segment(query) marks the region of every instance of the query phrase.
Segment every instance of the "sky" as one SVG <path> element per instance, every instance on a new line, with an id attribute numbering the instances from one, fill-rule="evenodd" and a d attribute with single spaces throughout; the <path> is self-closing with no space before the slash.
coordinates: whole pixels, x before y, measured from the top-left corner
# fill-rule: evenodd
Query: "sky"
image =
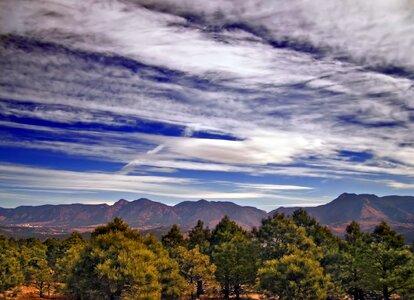
<path id="1" fill-rule="evenodd" d="M 281 206 L 313 206 L 327 203 L 343 192 L 385 195 L 414 195 L 414 2 L 410 0 L 289 0 L 232 0 L 93 0 L 0 0 L 0 207 L 69 203 L 113 203 L 121 198 L 131 200 L 144 197 L 171 205 L 187 200 L 231 201 L 241 205 L 255 206 L 268 211 Z"/>

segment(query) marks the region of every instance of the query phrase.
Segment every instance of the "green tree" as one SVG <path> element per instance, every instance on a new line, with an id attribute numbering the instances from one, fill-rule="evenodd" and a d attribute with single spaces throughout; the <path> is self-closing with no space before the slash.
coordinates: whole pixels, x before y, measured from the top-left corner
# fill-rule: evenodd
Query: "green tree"
<path id="1" fill-rule="evenodd" d="M 147 236 L 144 240 L 145 245 L 157 256 L 156 266 L 159 273 L 159 281 L 162 287 L 161 294 L 161 299 L 166 299 L 175 300 L 180 299 L 180 297 L 188 291 L 188 286 L 184 278 L 181 276 L 179 267 L 177 262 L 170 257 L 168 251 L 163 247 L 162 243 L 152 236 Z"/>
<path id="2" fill-rule="evenodd" d="M 162 243 L 166 248 L 170 250 L 175 248 L 179 246 L 183 246 L 185 245 L 185 241 L 183 235 L 181 234 L 179 226 L 175 223 L 168 232 L 163 236 L 162 237 Z"/>
<path id="3" fill-rule="evenodd" d="M 59 282 L 63 283 L 63 291 L 69 294 L 69 292 L 74 299 L 80 299 L 81 295 L 80 291 L 76 288 L 76 284 L 77 280 L 72 276 L 75 272 L 74 269 L 80 259 L 81 254 L 86 246 L 85 242 L 77 244 L 74 244 L 68 249 L 64 252 L 64 255 L 56 260 L 56 276 Z"/>
<path id="4" fill-rule="evenodd" d="M 355 300 L 363 300 L 370 292 L 369 284 L 373 279 L 371 274 L 368 271 L 372 264 L 371 257 L 367 255 L 369 245 L 368 236 L 360 230 L 360 226 L 357 222 L 353 221 L 346 228 L 345 240 L 341 245 L 338 261 L 332 266 L 327 267 L 333 269 L 333 277 L 334 281 L 339 282 L 345 291 Z"/>
<path id="5" fill-rule="evenodd" d="M 305 228 L 307 236 L 311 238 L 317 246 L 321 247 L 325 255 L 337 250 L 339 242 L 339 239 L 332 234 L 328 227 L 322 225 L 308 214 L 306 210 L 302 209 L 298 209 L 293 212 L 292 217 L 293 222 L 299 227 Z"/>
<path id="6" fill-rule="evenodd" d="M 92 232 L 91 237 L 94 238 L 94 237 L 108 233 L 115 232 L 121 232 L 126 236 L 131 238 L 135 238 L 136 237 L 136 233 L 128 226 L 128 224 L 118 217 L 115 217 L 112 221 L 105 225 L 96 227 L 94 231 Z M 73 238 L 77 239 L 77 236 L 72 234 Z"/>
<path id="7" fill-rule="evenodd" d="M 245 234 L 246 232 L 232 220 L 227 216 L 224 216 L 212 232 L 211 241 L 211 249 L 216 245 L 218 245 L 225 242 L 229 242 L 235 235 L 241 233 L 241 234 Z"/>
<path id="8" fill-rule="evenodd" d="M 322 299 L 326 299 L 328 289 L 330 285 L 329 276 L 325 275 L 323 269 L 320 265 L 319 262 L 306 253 L 297 252 L 297 253 L 286 255 L 279 259 L 270 260 L 265 262 L 263 267 L 259 269 L 258 274 L 260 288 L 264 290 L 271 295 L 278 296 L 280 300 L 288 299 L 307 300 Z"/>
<path id="9" fill-rule="evenodd" d="M 209 228 L 205 228 L 204 225 L 203 221 L 199 220 L 198 220 L 196 225 L 189 231 L 188 236 L 188 245 L 189 249 L 192 249 L 198 246 L 200 250 L 200 252 L 204 254 L 209 253 L 210 246 L 210 242 L 212 234 Z"/>
<path id="10" fill-rule="evenodd" d="M 90 242 L 81 252 L 79 258 L 74 265 L 67 282 L 67 287 L 69 292 L 78 295 L 82 299 L 108 299 L 112 300 L 119 299 L 146 299 L 150 300 L 160 299 L 161 293 L 161 286 L 159 282 L 159 275 L 156 265 L 156 257 L 138 238 L 131 238 L 124 234 L 125 232 L 112 230 L 104 232 L 103 229 L 99 235 L 94 234 L 94 236 Z"/>
<path id="11" fill-rule="evenodd" d="M 70 258 L 61 260 L 62 266 L 66 266 L 70 271 L 64 276 L 67 287 L 67 293 L 79 299 L 145 299 L 149 300 L 156 299 L 168 299 L 175 300 L 185 293 L 186 287 L 186 282 L 179 273 L 178 264 L 169 257 L 168 253 L 163 247 L 161 243 L 151 236 L 143 237 L 129 228 L 121 219 L 115 219 L 105 226 L 101 226 L 93 232 L 91 240 L 84 246 L 75 244 L 66 252 Z"/>
<path id="12" fill-rule="evenodd" d="M 86 243 L 86 242 L 80 234 L 76 232 L 73 232 L 70 236 L 62 241 L 61 246 L 61 252 L 64 255 L 65 252 L 74 246 L 83 245 L 87 244 Z"/>
<path id="13" fill-rule="evenodd" d="M 50 267 L 47 260 L 47 247 L 38 240 L 36 239 L 29 239 L 21 242 L 21 254 L 22 262 L 26 280 L 33 283 L 39 291 L 39 296 L 42 297 L 44 296 L 44 291 L 50 289 L 51 284 L 53 280 L 53 271 Z"/>
<path id="14" fill-rule="evenodd" d="M 212 252 L 213 260 L 217 267 L 216 273 L 216 277 L 222 288 L 225 299 L 229 299 L 231 293 L 236 294 L 236 299 L 240 299 L 240 294 L 244 285 L 253 285 L 258 267 L 257 250 L 256 246 L 246 234 L 238 232 L 229 240 L 215 245 Z"/>
<path id="15" fill-rule="evenodd" d="M 371 237 L 374 243 L 380 243 L 387 247 L 388 248 L 397 249 L 401 249 L 405 245 L 403 236 L 392 229 L 386 222 L 382 221 L 380 224 L 375 227 L 373 232 L 371 235 Z"/>
<path id="16" fill-rule="evenodd" d="M 321 255 L 317 252 L 317 248 L 312 240 L 306 236 L 306 232 L 303 227 L 299 227 L 289 218 L 282 214 L 275 213 L 274 216 L 262 220 L 262 224 L 258 229 L 254 231 L 254 234 L 260 249 L 262 261 L 281 258 L 284 255 L 292 253 L 297 249 L 304 251 L 314 251 L 313 255 L 318 257 Z"/>
<path id="17" fill-rule="evenodd" d="M 216 270 L 216 266 L 210 262 L 210 257 L 207 255 L 201 253 L 198 246 L 188 251 L 185 247 L 179 246 L 176 250 L 176 254 L 175 256 L 180 268 L 181 273 L 190 286 L 191 299 L 199 298 L 204 292 L 204 285 L 210 283 L 210 284 L 214 282 L 214 273 Z"/>
<path id="18" fill-rule="evenodd" d="M 14 288 L 22 283 L 24 279 L 23 271 L 21 267 L 20 260 L 20 255 L 19 250 L 17 244 L 12 241 L 7 240 L 6 238 L 0 235 L 0 294 L 3 294 L 4 299 L 6 299 L 6 292 L 10 289 Z"/>
<path id="19" fill-rule="evenodd" d="M 371 236 L 373 241 L 370 245 L 369 250 L 367 254 L 373 261 L 367 271 L 374 277 L 371 283 L 374 290 L 381 294 L 383 299 L 387 300 L 390 299 L 392 294 L 398 293 L 411 286 L 414 281 L 414 274 L 413 255 L 404 244 L 404 238 L 389 227 L 388 223 L 381 222 L 374 230 Z"/>

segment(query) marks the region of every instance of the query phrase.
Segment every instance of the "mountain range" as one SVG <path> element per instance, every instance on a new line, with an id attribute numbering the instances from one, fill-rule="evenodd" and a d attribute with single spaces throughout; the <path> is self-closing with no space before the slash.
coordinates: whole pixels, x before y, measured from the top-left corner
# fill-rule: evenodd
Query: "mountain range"
<path id="1" fill-rule="evenodd" d="M 202 200 L 196 201 L 186 201 L 172 206 L 142 198 L 134 201 L 129 201 L 122 199 L 112 205 L 104 204 L 71 204 L 28 206 L 20 206 L 16 208 L 0 208 L 0 225 L 2 229 L 11 232 L 17 230 L 39 228 L 49 233 L 79 231 L 89 231 L 99 225 L 106 223 L 115 217 L 123 218 L 131 227 L 143 230 L 149 230 L 159 228 L 167 228 L 173 224 L 179 224 L 184 230 L 192 227 L 200 219 L 211 228 L 215 226 L 225 214 L 246 229 L 259 226 L 262 219 L 276 212 L 290 214 L 301 207 L 282 207 L 268 213 L 255 207 L 241 206 L 231 202 L 211 201 Z M 307 212 L 321 223 L 328 226 L 338 235 L 342 235 L 347 224 L 354 220 L 359 222 L 364 230 L 370 230 L 382 220 L 387 222 L 396 230 L 402 233 L 410 240 L 414 239 L 414 196 L 388 196 L 380 197 L 368 194 L 354 194 L 344 193 L 334 200 L 326 204 L 314 207 L 303 207 Z"/>
<path id="2" fill-rule="evenodd" d="M 206 225 L 212 227 L 216 225 L 225 214 L 245 228 L 249 228 L 259 225 L 262 218 L 267 216 L 266 212 L 254 207 L 244 206 L 240 206 L 231 202 L 219 202 L 202 200 L 196 201 L 186 201 L 173 206 L 168 205 L 143 198 L 129 202 L 129 201 L 122 199 L 112 205 L 104 204 L 72 204 L 29 206 L 22 206 L 12 209 L 0 208 L 0 226 L 52 227 L 70 228 L 85 227 L 93 227 L 98 225 L 107 223 L 115 217 L 119 217 L 126 221 L 129 225 L 135 228 L 147 228 L 163 226 L 169 226 L 173 224 L 188 225 L 193 225 L 200 219 L 204 221 Z"/>
<path id="3" fill-rule="evenodd" d="M 347 225 L 353 220 L 358 221 L 364 231 L 371 231 L 380 221 L 386 221 L 393 228 L 404 235 L 410 241 L 414 239 L 414 196 L 387 196 L 381 197 L 371 194 L 356 194 L 344 193 L 334 200 L 324 205 L 303 208 L 312 216 L 322 224 L 327 225 L 332 231 L 338 235 L 342 235 Z M 301 207 L 281 207 L 269 213 L 271 215 L 276 212 L 281 213 L 290 214 Z"/>

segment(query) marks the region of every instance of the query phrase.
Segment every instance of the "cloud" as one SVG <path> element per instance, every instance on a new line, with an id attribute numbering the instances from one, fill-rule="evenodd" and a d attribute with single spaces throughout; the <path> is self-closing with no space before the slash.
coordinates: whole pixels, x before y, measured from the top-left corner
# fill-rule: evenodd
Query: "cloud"
<path id="1" fill-rule="evenodd" d="M 247 201 L 256 200 L 257 206 L 265 209 L 277 207 L 279 204 L 286 205 L 293 201 L 302 201 L 306 203 L 323 202 L 325 198 L 319 198 L 304 194 L 300 196 L 293 196 L 288 192 L 297 191 L 310 191 L 311 187 L 287 185 L 259 184 L 246 182 L 243 183 L 232 181 L 196 180 L 192 178 L 178 178 L 168 173 L 162 176 L 148 176 L 126 175 L 109 173 L 87 172 L 60 170 L 10 164 L 0 164 L 0 186 L 2 190 L 0 194 L 2 206 L 13 207 L 18 203 L 32 204 L 37 203 L 72 203 L 76 201 L 91 203 L 113 203 L 114 199 L 110 198 L 120 194 L 126 197 L 140 197 L 145 196 L 159 198 L 170 203 L 176 203 L 185 199 L 193 200 L 204 199 L 213 200 L 211 199 L 221 200 L 232 199 L 242 205 Z"/>
<path id="2" fill-rule="evenodd" d="M 407 183 L 390 180 L 386 180 L 388 181 L 384 181 L 386 185 L 387 185 L 395 189 L 414 189 L 414 183 Z"/>
<path id="3" fill-rule="evenodd" d="M 342 179 L 355 177 L 379 182 L 386 176 L 414 177 L 413 157 L 414 63 L 412 52 L 414 43 L 413 4 L 409 1 L 311 1 L 307 0 L 279 1 L 254 0 L 236 4 L 232 1 L 210 1 L 201 3 L 190 1 L 114 1 L 100 0 L 89 6 L 79 0 L 55 1 L 4 1 L 0 1 L 0 68 L 1 143 L 3 147 L 16 147 L 49 151 L 119 163 L 125 166 L 116 175 L 121 183 L 128 175 L 138 172 L 164 172 L 171 175 L 191 170 L 268 176 L 277 179 L 282 176 Z M 357 162 L 340 154 L 344 151 L 371 154 L 367 160 Z M 149 133 L 144 122 L 155 123 Z M 206 195 L 219 195 L 221 191 L 205 191 Z M 12 128 L 26 133 L 14 136 Z M 261 195 L 272 189 L 262 187 Z M 159 128 L 170 127 L 174 133 Z M 164 193 L 164 187 L 159 186 L 159 194 Z"/>
<path id="4" fill-rule="evenodd" d="M 195 14 L 203 17 L 213 24 L 245 24 L 255 31 L 270 39 L 283 42 L 289 47 L 289 41 L 292 40 L 291 47 L 299 48 L 302 42 L 304 50 L 311 51 L 313 46 L 314 51 L 333 53 L 337 55 L 346 55 L 362 63 L 366 63 L 370 65 L 389 64 L 396 64 L 406 67 L 414 68 L 414 61 L 410 50 L 414 41 L 414 26 L 411 21 L 414 14 L 414 6 L 410 0 L 389 1 L 385 0 L 374 0 L 364 1 L 350 0 L 340 1 L 306 0 L 282 1 L 260 0 L 246 1 L 237 4 L 231 1 L 211 1 L 202 4 L 191 1 L 173 1 L 141 0 L 136 2 L 165 11 L 177 14 Z M 266 32 L 260 31 L 258 28 L 264 28 Z"/>
<path id="5" fill-rule="evenodd" d="M 284 185 L 283 185 L 263 184 L 240 184 L 238 185 L 242 188 L 249 189 L 270 190 L 268 191 L 279 190 L 310 190 L 313 188 L 309 187 L 302 186 Z"/>
<path id="6" fill-rule="evenodd" d="M 0 165 L 0 186 L 8 189 L 26 191 L 30 193 L 34 189 L 44 192 L 46 190 L 51 193 L 63 193 L 68 191 L 74 194 L 92 191 L 126 192 L 130 193 L 156 195 L 180 198 L 187 198 L 194 199 L 203 198 L 222 199 L 255 198 L 263 195 L 259 193 L 223 191 L 218 191 L 195 188 L 197 182 L 189 178 L 181 178 L 162 176 L 136 176 L 107 173 L 83 172 L 38 168 L 14 165 Z"/>

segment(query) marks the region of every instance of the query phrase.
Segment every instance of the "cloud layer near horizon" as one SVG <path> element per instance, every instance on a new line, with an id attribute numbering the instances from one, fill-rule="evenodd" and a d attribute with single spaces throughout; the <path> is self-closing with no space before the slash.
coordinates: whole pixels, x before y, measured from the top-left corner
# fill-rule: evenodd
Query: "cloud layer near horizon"
<path id="1" fill-rule="evenodd" d="M 79 0 L 43 1 L 0 1 L 0 31 L 2 35 L 0 54 L 0 103 L 2 114 L 2 147 L 28 149 L 121 164 L 112 176 L 136 176 L 137 172 L 156 173 L 166 178 L 189 177 L 211 183 L 213 189 L 203 195 L 212 195 L 215 189 L 222 199 L 228 198 L 204 171 L 226 173 L 230 183 L 234 174 L 246 174 L 257 187 L 270 182 L 274 185 L 301 186 L 302 178 L 330 179 L 338 186 L 350 179 L 367 183 L 367 190 L 386 185 L 391 193 L 393 188 L 413 191 L 414 162 L 413 137 L 414 101 L 413 81 L 414 75 L 414 5 L 412 1 L 308 1 L 229 1 L 96 1 L 91 5 Z M 334 195 L 334 190 L 323 191 L 322 184 L 312 180 L 313 195 Z M 151 193 L 157 196 L 163 188 L 157 187 Z M 203 197 L 187 186 L 188 193 Z M 227 193 L 235 193 L 237 183 Z M 303 190 L 297 189 L 297 195 L 303 197 Z M 362 188 L 356 184 L 345 189 Z"/>

